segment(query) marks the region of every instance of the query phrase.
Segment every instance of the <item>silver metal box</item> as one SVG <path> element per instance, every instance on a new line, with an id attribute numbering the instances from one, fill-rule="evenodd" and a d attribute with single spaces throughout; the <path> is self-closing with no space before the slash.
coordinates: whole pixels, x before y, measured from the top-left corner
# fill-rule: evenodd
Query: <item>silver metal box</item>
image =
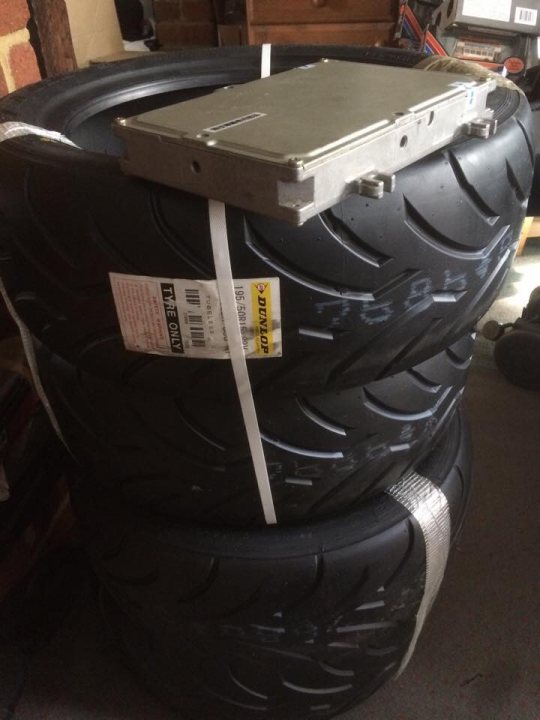
<path id="1" fill-rule="evenodd" d="M 458 25 L 473 28 L 486 28 L 501 31 L 524 34 L 540 35 L 540 0 L 447 0 L 434 12 L 433 22 L 436 27 L 443 30 L 449 26 Z"/>
<path id="2" fill-rule="evenodd" d="M 485 108 L 488 93 L 495 87 L 492 79 L 478 81 L 466 76 L 329 60 L 324 61 L 237 86 L 224 88 L 206 96 L 117 121 L 117 131 L 126 141 L 127 157 L 121 161 L 125 172 L 297 224 L 301 223 L 355 191 L 377 198 L 394 187 L 393 173 L 445 145 L 465 132 L 486 137 L 494 127 Z"/>

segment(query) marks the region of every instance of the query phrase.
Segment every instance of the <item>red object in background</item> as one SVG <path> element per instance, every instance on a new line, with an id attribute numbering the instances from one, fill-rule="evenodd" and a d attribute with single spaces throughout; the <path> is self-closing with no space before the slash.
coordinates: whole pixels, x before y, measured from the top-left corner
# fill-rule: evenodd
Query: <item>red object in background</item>
<path id="1" fill-rule="evenodd" d="M 517 57 L 509 57 L 504 62 L 504 66 L 509 74 L 521 74 L 525 69 L 525 62 L 521 58 Z"/>
<path id="2" fill-rule="evenodd" d="M 397 33 L 398 35 L 405 31 L 410 40 L 416 41 L 419 50 L 435 55 L 447 56 L 448 53 L 429 30 L 429 25 L 423 30 L 415 14 L 408 4 L 408 0 L 401 0 L 400 7 L 400 16 Z"/>

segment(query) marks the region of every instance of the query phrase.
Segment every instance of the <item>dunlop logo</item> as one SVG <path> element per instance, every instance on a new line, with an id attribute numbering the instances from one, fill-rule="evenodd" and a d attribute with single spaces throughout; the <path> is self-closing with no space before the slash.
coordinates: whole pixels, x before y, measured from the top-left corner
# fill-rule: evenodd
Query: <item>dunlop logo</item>
<path id="1" fill-rule="evenodd" d="M 253 282 L 251 285 L 251 294 L 253 318 L 255 337 L 255 350 L 257 355 L 264 356 L 272 356 L 274 348 L 271 294 L 271 284 L 268 282 Z"/>

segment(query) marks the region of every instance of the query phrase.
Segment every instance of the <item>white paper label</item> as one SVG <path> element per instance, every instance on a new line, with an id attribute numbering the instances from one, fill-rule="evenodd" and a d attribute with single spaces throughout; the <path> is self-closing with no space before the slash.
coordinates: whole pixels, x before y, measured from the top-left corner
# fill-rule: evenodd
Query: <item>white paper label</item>
<path id="1" fill-rule="evenodd" d="M 538 15 L 538 11 L 535 9 L 526 8 L 522 7 L 516 7 L 515 13 L 515 17 L 514 22 L 517 24 L 522 24 L 532 26 L 536 26 L 537 22 Z"/>
<path id="2" fill-rule="evenodd" d="M 458 82 L 451 83 L 450 87 L 463 88 L 467 93 L 467 105 L 469 108 L 474 106 L 477 97 L 478 89 L 476 82 L 473 81 L 469 82 Z"/>
<path id="3" fill-rule="evenodd" d="M 509 22 L 511 18 L 512 0 L 464 0 L 463 9 L 463 15 L 471 17 L 494 20 L 504 22 Z"/>
<path id="4" fill-rule="evenodd" d="M 226 359 L 230 356 L 216 281 L 173 279 L 110 273 L 110 279 L 121 331 L 126 349 L 144 353 L 180 357 Z M 263 359 L 282 356 L 280 287 L 279 278 L 234 279 L 237 310 L 245 357 L 252 359 Z"/>

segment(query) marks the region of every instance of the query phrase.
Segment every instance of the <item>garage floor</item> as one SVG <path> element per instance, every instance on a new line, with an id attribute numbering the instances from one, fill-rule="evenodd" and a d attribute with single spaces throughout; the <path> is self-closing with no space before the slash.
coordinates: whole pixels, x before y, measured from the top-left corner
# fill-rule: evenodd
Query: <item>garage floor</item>
<path id="1" fill-rule="evenodd" d="M 540 395 L 510 386 L 498 375 L 491 362 L 491 346 L 480 338 L 466 396 L 475 444 L 475 486 L 468 518 L 460 540 L 452 555 L 443 589 L 420 640 L 416 654 L 405 674 L 361 707 L 341 717 L 346 720 L 539 720 L 540 710 Z M 140 689 L 119 663 L 102 635 L 92 593 L 88 592 L 78 600 L 51 641 L 36 653 L 28 669 L 28 678 L 14 712 L 7 711 L 8 695 L 0 690 L 0 720 L 174 720 L 175 716 Z M 540 243 L 532 240 L 517 263 L 500 298 L 490 312 L 490 316 L 505 320 L 519 315 L 529 293 L 540 281 Z"/>

